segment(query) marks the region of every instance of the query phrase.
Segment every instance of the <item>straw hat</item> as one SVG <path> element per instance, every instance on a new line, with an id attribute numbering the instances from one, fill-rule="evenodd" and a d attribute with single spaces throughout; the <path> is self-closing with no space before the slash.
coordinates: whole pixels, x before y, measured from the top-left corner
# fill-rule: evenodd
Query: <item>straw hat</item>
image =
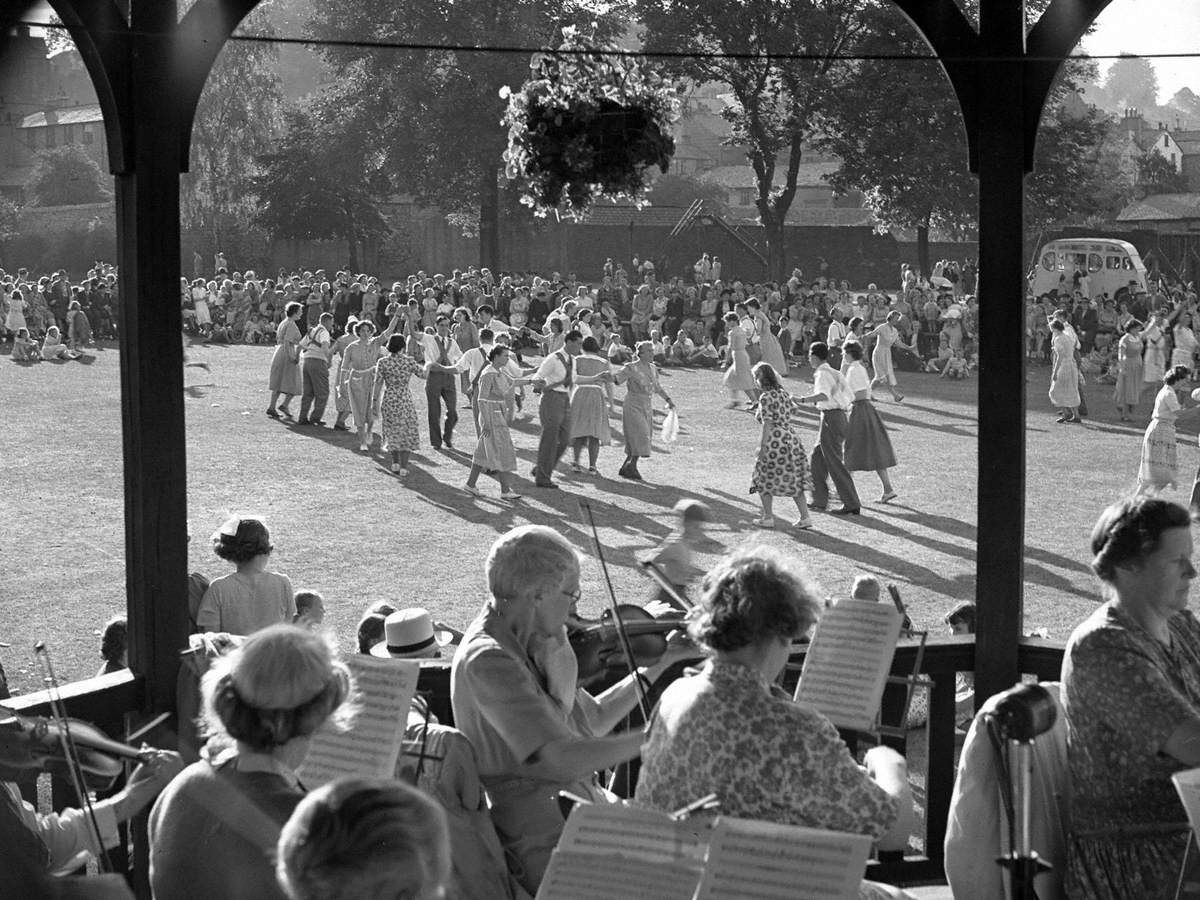
<path id="1" fill-rule="evenodd" d="M 407 608 L 390 614 L 384 622 L 384 640 L 371 648 L 371 655 L 387 658 L 439 658 L 441 647 L 451 642 L 452 636 L 446 631 L 436 632 L 429 612 L 422 608 Z"/>

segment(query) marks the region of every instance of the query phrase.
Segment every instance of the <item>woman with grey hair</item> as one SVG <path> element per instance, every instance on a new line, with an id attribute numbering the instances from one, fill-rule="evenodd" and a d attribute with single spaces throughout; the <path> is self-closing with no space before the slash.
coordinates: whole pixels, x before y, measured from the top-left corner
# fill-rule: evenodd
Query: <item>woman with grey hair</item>
<path id="1" fill-rule="evenodd" d="M 151 888 L 157 898 L 204 897 L 255 900 L 282 898 L 269 858 L 278 841 L 280 829 L 304 794 L 297 773 L 307 754 L 313 734 L 331 718 L 342 727 L 350 716 L 346 703 L 352 692 L 351 674 L 327 639 L 294 625 L 275 625 L 252 634 L 241 647 L 214 663 L 201 681 L 203 717 L 211 738 L 203 759 L 186 768 L 160 796 L 151 813 L 149 823 Z"/>
<path id="2" fill-rule="evenodd" d="M 712 792 L 719 796 L 721 814 L 873 836 L 881 849 L 904 849 L 913 822 L 912 801 L 904 759 L 892 749 L 879 746 L 866 752 L 865 770 L 859 767 L 829 720 L 821 712 L 793 701 L 775 685 L 791 653 L 792 643 L 812 630 L 823 608 L 819 590 L 804 569 L 769 547 L 742 549 L 722 559 L 704 577 L 701 601 L 688 633 L 710 656 L 699 674 L 677 680 L 663 694 L 651 720 L 636 795 L 637 802 L 664 811 L 674 810 Z"/>
<path id="3" fill-rule="evenodd" d="M 614 375 L 614 383 L 627 383 L 627 391 L 622 410 L 622 425 L 625 438 L 625 459 L 618 473 L 622 477 L 638 481 L 643 480 L 637 466 L 638 458 L 650 456 L 653 432 L 653 409 L 652 394 L 658 394 L 671 410 L 676 406 L 660 385 L 657 370 L 653 360 L 653 344 L 649 341 L 642 341 L 636 345 L 634 361 L 619 369 Z"/>
<path id="4" fill-rule="evenodd" d="M 639 668 L 596 697 L 578 687 L 576 658 L 567 639 L 566 623 L 575 613 L 581 594 L 578 553 L 565 539 L 547 526 L 527 525 L 507 531 L 491 548 L 485 567 L 491 597 L 465 633 L 453 660 L 451 694 L 455 723 L 476 749 L 481 779 L 493 800 L 492 817 L 515 879 L 531 894 L 535 894 L 565 823 L 554 798 L 563 789 L 587 799 L 605 802 L 612 798 L 599 786 L 595 773 L 637 757 L 643 736 L 640 730 L 610 733 L 638 703 L 638 680 L 646 691 L 673 663 L 695 656 L 694 651 L 673 643 L 656 665 Z"/>

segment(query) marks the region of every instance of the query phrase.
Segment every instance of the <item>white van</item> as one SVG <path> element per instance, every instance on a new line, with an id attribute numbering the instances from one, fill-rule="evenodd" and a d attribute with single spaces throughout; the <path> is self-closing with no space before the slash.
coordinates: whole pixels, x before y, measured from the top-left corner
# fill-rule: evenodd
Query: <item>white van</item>
<path id="1" fill-rule="evenodd" d="M 1147 289 L 1147 271 L 1136 248 L 1128 242 L 1103 238 L 1073 238 L 1049 241 L 1041 249 L 1033 272 L 1032 287 L 1034 296 L 1040 296 L 1056 288 L 1069 295 L 1073 289 L 1073 277 L 1077 271 L 1086 274 L 1087 296 L 1094 298 L 1105 292 L 1110 298 L 1114 297 L 1118 289 L 1135 280 L 1141 289 Z"/>

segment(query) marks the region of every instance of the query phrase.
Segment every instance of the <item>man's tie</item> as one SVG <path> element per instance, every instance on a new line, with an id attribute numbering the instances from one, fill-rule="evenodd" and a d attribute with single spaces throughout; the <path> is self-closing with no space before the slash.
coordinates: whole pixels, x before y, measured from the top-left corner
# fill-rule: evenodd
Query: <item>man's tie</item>
<path id="1" fill-rule="evenodd" d="M 448 348 L 443 338 L 439 336 L 436 338 L 440 351 L 439 364 L 443 366 L 449 366 L 450 362 L 448 356 Z"/>
<path id="2" fill-rule="evenodd" d="M 562 359 L 564 363 L 566 374 L 562 384 L 564 389 L 569 391 L 572 386 L 573 378 L 573 358 L 568 354 L 563 354 Z"/>

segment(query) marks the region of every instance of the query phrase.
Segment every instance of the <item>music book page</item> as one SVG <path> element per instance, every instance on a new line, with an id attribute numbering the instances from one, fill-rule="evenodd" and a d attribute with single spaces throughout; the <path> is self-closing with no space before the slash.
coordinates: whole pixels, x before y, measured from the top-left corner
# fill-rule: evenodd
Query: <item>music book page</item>
<path id="1" fill-rule="evenodd" d="M 829 718 L 839 728 L 868 732 L 874 730 L 884 689 L 902 624 L 901 613 L 891 604 L 844 599 L 823 613 L 808 650 L 794 698 L 798 702 L 812 706 Z"/>
<path id="2" fill-rule="evenodd" d="M 1200 836 L 1200 767 L 1174 773 L 1171 777 L 1183 805 L 1194 834 Z"/>
<path id="3" fill-rule="evenodd" d="M 715 825 L 705 870 L 696 900 L 856 900 L 872 842 L 869 836 L 842 833 L 756 821 L 719 817 Z"/>
<path id="4" fill-rule="evenodd" d="M 692 900 L 700 877 L 704 846 L 696 826 L 675 822 L 663 813 L 617 804 L 587 804 L 578 806 L 572 811 L 537 895 L 537 900 L 626 900 L 633 897 L 651 897 L 666 900 Z"/>
<path id="5" fill-rule="evenodd" d="M 305 761 L 299 772 L 300 781 L 309 789 L 344 776 L 392 778 L 402 745 L 409 707 L 415 693 L 420 670 L 419 662 L 414 660 L 385 658 L 357 654 L 344 658 L 354 676 L 359 697 L 359 709 L 349 730 L 340 733 L 327 725 L 316 733 Z"/>

